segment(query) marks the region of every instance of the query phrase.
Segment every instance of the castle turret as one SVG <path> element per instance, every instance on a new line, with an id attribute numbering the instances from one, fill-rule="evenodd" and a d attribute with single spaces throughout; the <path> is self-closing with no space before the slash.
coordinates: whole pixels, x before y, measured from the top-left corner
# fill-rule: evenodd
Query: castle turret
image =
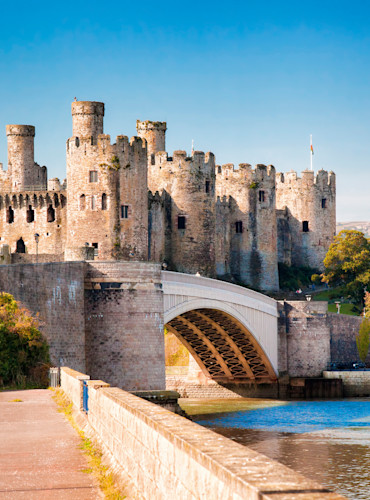
<path id="1" fill-rule="evenodd" d="M 104 103 L 88 102 L 74 102 L 72 106 L 74 136 L 67 141 L 67 167 L 68 201 L 67 211 L 68 225 L 67 240 L 65 256 L 67 260 L 76 260 L 81 253 L 81 247 L 87 244 L 95 248 L 95 258 L 101 259 L 146 260 L 148 255 L 147 154 L 146 143 L 141 138 L 133 137 L 130 142 L 126 136 L 118 136 L 115 144 L 111 144 L 110 136 L 102 134 L 104 107 Z"/>
<path id="2" fill-rule="evenodd" d="M 175 151 L 172 158 L 168 157 L 166 153 L 158 152 L 155 156 L 155 163 L 150 170 L 151 174 L 150 190 L 168 195 L 165 211 L 166 215 L 166 241 L 165 258 L 170 270 L 176 270 L 180 272 L 193 273 L 199 272 L 205 276 L 215 277 L 215 160 L 213 153 L 194 152 L 192 156 L 188 157 L 185 151 Z"/>
<path id="3" fill-rule="evenodd" d="M 95 140 L 99 134 L 103 134 L 104 104 L 103 102 L 85 101 L 76 101 L 72 103 L 73 137 L 91 137 Z"/>
<path id="4" fill-rule="evenodd" d="M 139 137 L 146 139 L 147 143 L 148 157 L 160 151 L 165 151 L 165 135 L 167 127 L 166 122 L 162 122 L 144 121 L 137 120 L 136 128 Z"/>
<path id="5" fill-rule="evenodd" d="M 217 167 L 216 186 L 216 191 L 219 198 L 217 205 L 217 219 L 227 225 L 223 231 L 217 231 L 217 272 L 218 276 L 230 275 L 236 280 L 263 290 L 275 290 L 279 288 L 278 281 L 276 231 L 275 188 L 275 170 L 273 166 L 258 165 L 253 170 L 249 164 L 240 164 L 237 170 L 232 163 Z"/>
<path id="6" fill-rule="evenodd" d="M 11 190 L 18 192 L 31 189 L 36 190 L 45 189 L 47 180 L 46 177 L 46 167 L 39 167 L 34 161 L 34 147 L 35 127 L 30 125 L 7 125 L 6 130 L 8 145 L 8 175 L 11 180 Z"/>
<path id="7" fill-rule="evenodd" d="M 277 175 L 276 192 L 277 209 L 281 211 L 279 215 L 280 223 L 279 235 L 280 259 L 288 252 L 282 248 L 286 243 L 285 233 L 289 232 L 291 236 L 291 264 L 298 266 L 308 266 L 321 270 L 323 266 L 323 261 L 335 234 L 336 228 L 336 204 L 335 173 L 321 170 L 316 173 L 310 170 L 304 170 L 299 178 L 294 171 Z M 282 218 L 285 219 L 284 226 L 286 230 L 282 231 Z"/>

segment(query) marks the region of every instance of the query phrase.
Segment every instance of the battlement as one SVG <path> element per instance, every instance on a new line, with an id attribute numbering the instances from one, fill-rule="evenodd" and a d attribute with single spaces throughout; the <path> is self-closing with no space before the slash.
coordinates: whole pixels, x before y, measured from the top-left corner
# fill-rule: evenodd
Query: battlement
<path id="1" fill-rule="evenodd" d="M 6 128 L 6 133 L 7 137 L 11 136 L 30 137 L 35 137 L 35 127 L 31 125 L 7 125 Z"/>
<path id="2" fill-rule="evenodd" d="M 323 188 L 329 186 L 335 189 L 335 174 L 331 171 L 329 172 L 321 169 L 316 173 L 312 170 L 305 170 L 301 172 L 301 177 L 298 177 L 297 172 L 292 170 L 284 174 L 280 172 L 276 174 L 276 181 L 277 187 L 281 187 L 288 186 L 292 187 L 294 185 L 299 188 L 302 187 L 308 188 L 311 186 L 315 186 Z"/>
<path id="3" fill-rule="evenodd" d="M 112 144 L 110 135 L 106 134 L 99 134 L 95 141 L 90 137 L 72 137 L 67 140 L 67 154 L 72 154 L 79 150 L 84 151 L 87 147 L 97 154 L 101 153 L 106 154 L 117 154 L 138 152 L 146 155 L 146 141 L 140 137 L 134 136 L 129 140 L 127 136 L 121 135 L 116 137 L 116 142 Z"/>
<path id="4" fill-rule="evenodd" d="M 275 169 L 273 165 L 258 164 L 253 168 L 249 163 L 242 163 L 236 168 L 232 163 L 216 166 L 216 177 L 217 181 L 224 181 L 233 180 L 237 182 L 251 182 L 249 183 L 258 182 L 271 182 L 275 183 Z"/>
<path id="5" fill-rule="evenodd" d="M 215 161 L 215 157 L 212 152 L 194 151 L 192 156 L 187 156 L 187 152 L 183 150 L 178 150 L 173 152 L 173 156 L 168 156 L 168 152 L 161 151 L 156 153 L 154 159 L 154 168 L 165 169 L 165 170 L 174 172 L 178 169 L 186 169 L 191 170 L 195 168 L 202 171 L 207 172 L 214 169 Z"/>

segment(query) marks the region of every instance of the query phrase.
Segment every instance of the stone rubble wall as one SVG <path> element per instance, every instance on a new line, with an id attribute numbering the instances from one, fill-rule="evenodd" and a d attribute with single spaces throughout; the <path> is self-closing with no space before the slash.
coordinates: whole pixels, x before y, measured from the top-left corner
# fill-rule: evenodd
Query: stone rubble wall
<path id="1" fill-rule="evenodd" d="M 141 399 L 118 388 L 104 387 L 104 381 L 89 381 L 89 410 L 87 416 L 88 425 L 113 462 L 116 470 L 120 471 L 125 478 L 129 477 L 136 489 L 138 498 L 156 500 L 170 500 L 177 498 L 184 500 L 214 499 L 237 500 L 271 500 L 277 498 L 284 500 L 295 500 L 298 494 L 301 500 L 311 500 L 315 498 L 331 500 L 339 500 L 343 498 L 284 466 L 248 448 L 234 442 L 154 404 Z M 69 397 L 68 385 L 63 383 L 67 378 L 62 377 L 62 388 Z"/>

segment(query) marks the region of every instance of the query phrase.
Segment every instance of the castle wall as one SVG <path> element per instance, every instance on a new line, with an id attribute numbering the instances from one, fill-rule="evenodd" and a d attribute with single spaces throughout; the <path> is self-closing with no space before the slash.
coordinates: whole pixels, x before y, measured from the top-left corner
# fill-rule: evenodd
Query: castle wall
<path id="1" fill-rule="evenodd" d="M 55 366 L 67 364 L 77 370 L 85 370 L 85 329 L 84 306 L 84 285 L 85 263 L 81 262 L 69 263 L 25 264 L 0 266 L 0 290 L 11 294 L 35 315 L 39 315 L 41 322 L 41 329 L 48 341 L 50 348 L 51 363 Z"/>
<path id="2" fill-rule="evenodd" d="M 254 171 L 249 164 L 240 164 L 238 170 L 231 164 L 227 164 L 217 168 L 216 188 L 217 195 L 220 199 L 229 198 L 229 212 L 227 221 L 225 203 L 218 203 L 218 214 L 221 220 L 221 224 L 228 224 L 226 231 L 218 230 L 217 237 L 222 239 L 217 244 L 218 253 L 216 257 L 218 271 L 225 274 L 229 272 L 237 281 L 248 284 L 254 287 L 267 290 L 278 290 L 276 214 L 275 207 L 275 169 L 271 166 L 258 165 Z"/>
<path id="3" fill-rule="evenodd" d="M 24 192 L 17 194 L 9 193 L 0 195 L 0 243 L 9 245 L 11 253 L 19 252 L 23 248 L 17 248 L 17 244 L 21 239 L 24 243 L 24 254 L 36 254 L 36 248 L 35 233 L 39 235 L 38 254 L 59 254 L 63 253 L 66 235 L 66 206 L 67 200 L 65 191 L 61 192 L 57 192 L 37 191 L 38 192 Z"/>
<path id="4" fill-rule="evenodd" d="M 313 268 L 323 270 L 322 262 L 334 237 L 336 229 L 336 212 L 335 173 L 321 170 L 315 175 L 313 171 L 307 170 L 302 172 L 302 177 L 298 178 L 296 172 L 291 171 L 285 174 L 277 174 L 276 183 L 276 203 L 277 209 L 286 209 L 286 220 L 288 224 L 292 242 L 291 255 L 292 265 L 303 266 L 307 265 Z"/>

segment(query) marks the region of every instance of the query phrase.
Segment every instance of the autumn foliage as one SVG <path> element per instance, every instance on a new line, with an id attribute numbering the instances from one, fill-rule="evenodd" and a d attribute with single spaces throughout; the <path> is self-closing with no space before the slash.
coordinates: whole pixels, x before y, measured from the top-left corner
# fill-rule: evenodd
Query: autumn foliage
<path id="1" fill-rule="evenodd" d="M 325 271 L 322 276 L 322 280 L 332 286 L 343 286 L 345 291 L 352 296 L 359 302 L 363 300 L 364 291 L 366 287 L 370 285 L 370 243 L 363 233 L 355 230 L 344 230 L 334 237 L 334 241 L 331 245 L 324 260 Z"/>
<path id="2" fill-rule="evenodd" d="M 14 384 L 23 385 L 27 382 L 32 382 L 36 384 L 47 384 L 47 375 L 49 358 L 48 345 L 39 330 L 39 323 L 37 319 L 33 318 L 28 310 L 20 306 L 13 296 L 7 293 L 0 293 L 0 383 L 7 385 Z"/>

